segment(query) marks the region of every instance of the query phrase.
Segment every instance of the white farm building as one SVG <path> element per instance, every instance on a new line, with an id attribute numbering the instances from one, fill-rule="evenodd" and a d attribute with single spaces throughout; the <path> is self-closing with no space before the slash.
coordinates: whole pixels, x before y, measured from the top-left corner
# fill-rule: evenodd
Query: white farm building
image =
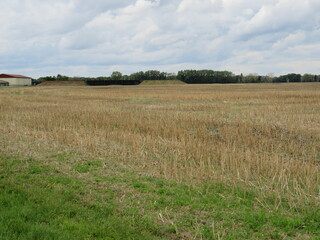
<path id="1" fill-rule="evenodd" d="M 21 75 L 9 74 L 0 74 L 0 81 L 4 81 L 9 83 L 9 86 L 31 86 L 32 84 L 32 79 L 29 77 Z"/>

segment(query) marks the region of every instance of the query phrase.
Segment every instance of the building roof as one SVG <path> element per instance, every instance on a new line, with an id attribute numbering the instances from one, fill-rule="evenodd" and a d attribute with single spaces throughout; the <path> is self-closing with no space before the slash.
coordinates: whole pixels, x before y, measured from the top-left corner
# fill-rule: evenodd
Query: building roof
<path id="1" fill-rule="evenodd" d="M 0 74 L 0 78 L 26 78 L 31 79 L 31 78 L 26 76 L 13 74 Z"/>

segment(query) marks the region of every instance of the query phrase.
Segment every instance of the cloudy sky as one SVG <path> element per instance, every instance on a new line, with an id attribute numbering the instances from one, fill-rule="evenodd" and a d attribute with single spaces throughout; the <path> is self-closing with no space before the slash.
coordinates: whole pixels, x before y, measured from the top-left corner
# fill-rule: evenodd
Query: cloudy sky
<path id="1" fill-rule="evenodd" d="M 228 70 L 237 73 L 253 73 L 266 74 L 272 72 L 276 75 L 292 72 L 301 73 L 320 73 L 320 0 L 120 0 L 0 0 L 0 72 L 22 74 L 36 78 L 42 76 L 61 74 L 72 76 L 106 76 L 117 70 L 127 74 L 138 71 L 153 69 L 170 72 L 186 69 L 201 69 Z"/>

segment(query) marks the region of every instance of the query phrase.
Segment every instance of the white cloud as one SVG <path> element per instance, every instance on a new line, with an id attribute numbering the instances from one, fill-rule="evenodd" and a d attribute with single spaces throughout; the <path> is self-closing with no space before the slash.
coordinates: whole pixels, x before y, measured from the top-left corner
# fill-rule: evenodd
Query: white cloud
<path id="1" fill-rule="evenodd" d="M 303 42 L 306 38 L 306 33 L 302 31 L 298 31 L 298 32 L 291 33 L 287 36 L 284 36 L 286 37 L 280 39 L 273 44 L 273 48 L 276 50 L 280 50 L 290 48 L 288 47 L 294 46 L 298 44 L 303 43 Z"/>
<path id="2" fill-rule="evenodd" d="M 319 73 L 319 69 L 316 65 L 319 52 L 318 39 L 320 39 L 320 2 L 316 0 L 269 0 L 265 1 L 247 0 L 126 0 L 122 1 L 108 0 L 85 1 L 81 0 L 2 0 L 0 4 L 1 23 L 0 28 L 0 72 L 8 72 L 25 74 L 30 73 L 35 77 L 52 74 L 84 75 L 89 76 L 108 75 L 115 69 L 128 73 L 141 70 L 156 69 L 167 71 L 176 71 L 180 69 L 195 68 L 225 69 L 237 72 L 258 72 L 262 74 L 270 72 L 280 73 L 289 72 L 306 72 Z"/>
<path id="3" fill-rule="evenodd" d="M 180 13 L 186 12 L 197 13 L 202 12 L 200 13 L 209 12 L 216 12 L 222 10 L 222 6 L 223 2 L 220 0 L 182 0 L 178 6 L 177 12 Z"/>

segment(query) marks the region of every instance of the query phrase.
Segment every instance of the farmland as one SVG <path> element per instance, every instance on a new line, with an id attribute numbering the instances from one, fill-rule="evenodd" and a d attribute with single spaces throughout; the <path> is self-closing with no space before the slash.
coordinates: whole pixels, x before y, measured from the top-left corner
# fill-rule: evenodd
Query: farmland
<path id="1" fill-rule="evenodd" d="M 0 88 L 0 213 L 0 239 L 121 239 L 125 238 L 140 239 L 318 239 L 320 228 L 319 198 L 320 174 L 320 83 L 285 83 L 281 84 L 190 85 L 186 84 L 94 87 L 82 86 L 49 86 L 22 88 Z"/>

